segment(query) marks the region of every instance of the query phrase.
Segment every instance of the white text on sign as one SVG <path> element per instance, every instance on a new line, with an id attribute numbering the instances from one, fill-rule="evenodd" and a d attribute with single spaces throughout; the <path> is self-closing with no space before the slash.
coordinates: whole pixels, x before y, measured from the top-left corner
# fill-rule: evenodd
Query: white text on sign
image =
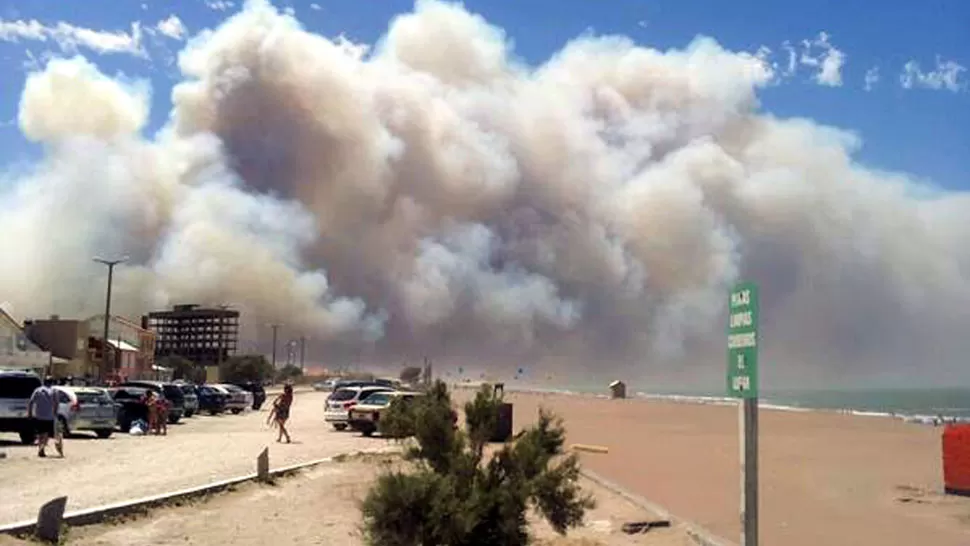
<path id="1" fill-rule="evenodd" d="M 741 328 L 753 326 L 753 318 L 751 310 L 739 313 L 731 314 L 729 324 L 730 328 Z"/>
<path id="2" fill-rule="evenodd" d="M 728 349 L 736 349 L 754 347 L 757 345 L 755 332 L 748 332 L 746 333 L 732 334 L 728 336 Z"/>
<path id="3" fill-rule="evenodd" d="M 733 378 L 733 389 L 737 391 L 743 391 L 750 390 L 750 376 L 737 376 Z"/>
<path id="4" fill-rule="evenodd" d="M 746 289 L 731 294 L 731 307 L 738 307 L 747 306 L 751 304 L 751 297 L 750 290 Z"/>

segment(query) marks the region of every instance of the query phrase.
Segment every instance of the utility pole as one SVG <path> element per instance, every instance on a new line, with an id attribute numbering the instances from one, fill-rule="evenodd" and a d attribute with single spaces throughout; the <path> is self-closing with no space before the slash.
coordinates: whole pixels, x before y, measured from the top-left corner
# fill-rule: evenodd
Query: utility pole
<path id="1" fill-rule="evenodd" d="M 128 260 L 128 256 L 112 260 L 94 257 L 93 261 L 100 263 L 108 267 L 107 289 L 103 328 L 102 349 L 102 379 L 105 379 L 112 367 L 109 363 L 109 353 L 108 349 L 109 343 L 109 334 L 110 312 L 112 290 L 113 272 L 115 266 Z"/>
<path id="2" fill-rule="evenodd" d="M 300 342 L 300 364 L 301 372 L 305 372 L 305 347 L 306 337 L 301 335 Z"/>
<path id="3" fill-rule="evenodd" d="M 279 324 L 272 324 L 271 326 L 273 331 L 272 344 L 272 366 L 275 371 L 276 368 L 277 346 L 278 330 L 281 325 Z"/>

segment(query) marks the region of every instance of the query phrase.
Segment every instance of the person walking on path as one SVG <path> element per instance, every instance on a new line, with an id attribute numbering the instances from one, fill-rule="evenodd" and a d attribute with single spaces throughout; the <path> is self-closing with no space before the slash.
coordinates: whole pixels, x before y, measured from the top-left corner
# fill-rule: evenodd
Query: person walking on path
<path id="1" fill-rule="evenodd" d="M 293 386 L 287 383 L 284 387 L 283 393 L 274 400 L 272 405 L 271 418 L 279 429 L 277 442 L 281 442 L 283 437 L 286 436 L 286 443 L 291 443 L 291 438 L 286 428 L 286 423 L 289 417 L 294 395 L 293 394 Z"/>
<path id="2" fill-rule="evenodd" d="M 43 385 L 34 390 L 29 400 L 27 410 L 28 418 L 31 419 L 38 437 L 38 457 L 46 457 L 45 450 L 51 436 L 55 437 L 55 447 L 60 457 L 64 457 L 62 436 L 56 425 L 56 412 L 55 393 L 52 387 L 53 382 L 52 378 L 45 378 Z"/>

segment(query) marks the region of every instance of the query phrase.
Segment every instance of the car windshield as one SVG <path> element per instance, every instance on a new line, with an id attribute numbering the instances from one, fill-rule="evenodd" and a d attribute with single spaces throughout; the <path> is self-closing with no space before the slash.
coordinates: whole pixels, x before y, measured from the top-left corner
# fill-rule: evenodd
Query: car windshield
<path id="1" fill-rule="evenodd" d="M 333 393 L 331 400 L 336 401 L 343 401 L 350 400 L 356 397 L 358 391 L 354 389 L 340 389 Z"/>
<path id="2" fill-rule="evenodd" d="M 129 388 L 127 389 L 120 389 L 113 392 L 113 397 L 117 399 L 133 399 L 137 400 L 142 398 L 148 393 L 147 389 L 135 389 Z"/>
<path id="3" fill-rule="evenodd" d="M 379 392 L 371 395 L 366 398 L 366 403 L 369 405 L 380 406 L 384 406 L 389 404 L 392 398 L 389 393 L 383 393 Z"/>
<path id="4" fill-rule="evenodd" d="M 187 384 L 179 386 L 184 394 L 188 395 L 195 394 L 195 390 L 194 386 Z"/>
<path id="5" fill-rule="evenodd" d="M 180 388 L 174 385 L 164 385 L 163 388 L 163 393 L 165 397 L 170 400 L 175 401 L 184 399 L 182 391 Z"/>
<path id="6" fill-rule="evenodd" d="M 41 386 L 41 382 L 38 378 L 23 376 L 11 376 L 9 377 L 0 377 L 0 398 L 12 398 L 17 399 L 30 397 L 36 388 Z"/>

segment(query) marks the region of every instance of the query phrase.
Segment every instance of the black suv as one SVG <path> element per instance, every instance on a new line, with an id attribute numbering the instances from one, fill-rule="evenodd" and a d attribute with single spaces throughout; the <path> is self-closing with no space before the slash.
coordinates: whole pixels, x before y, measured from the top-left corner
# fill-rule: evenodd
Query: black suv
<path id="1" fill-rule="evenodd" d="M 267 396 L 264 388 L 260 382 L 251 382 L 247 381 L 243 382 L 234 383 L 234 385 L 252 394 L 253 396 L 253 403 L 252 408 L 254 411 L 258 411 L 266 400 Z"/>
<path id="2" fill-rule="evenodd" d="M 32 372 L 12 371 L 0 371 L 0 432 L 11 432 L 18 433 L 23 444 L 30 445 L 35 442 L 35 431 L 32 423 L 27 417 L 27 404 L 35 389 L 42 385 L 41 378 Z"/>
<path id="3" fill-rule="evenodd" d="M 181 387 L 177 384 L 157 381 L 136 381 L 127 381 L 119 386 L 124 387 L 137 387 L 151 390 L 165 398 L 171 405 L 168 416 L 168 424 L 176 424 L 183 416 L 185 411 L 184 402 L 184 395 Z"/>

